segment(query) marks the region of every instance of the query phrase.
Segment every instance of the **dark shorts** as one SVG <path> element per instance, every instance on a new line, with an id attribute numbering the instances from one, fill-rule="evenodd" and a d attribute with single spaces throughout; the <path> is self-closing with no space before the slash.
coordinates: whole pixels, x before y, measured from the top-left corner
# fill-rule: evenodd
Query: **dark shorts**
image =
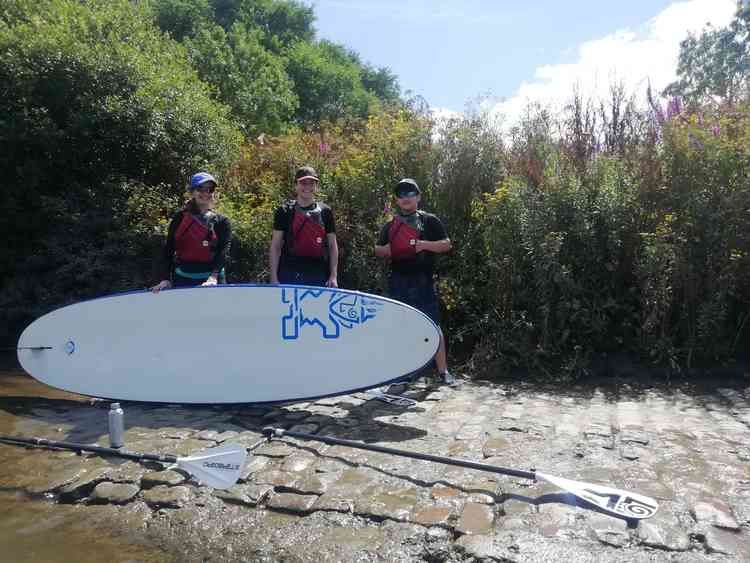
<path id="1" fill-rule="evenodd" d="M 301 270 L 292 268 L 283 264 L 279 267 L 278 278 L 280 283 L 285 284 L 306 285 L 324 287 L 328 280 L 328 275 L 324 268 L 318 269 Z"/>
<path id="2" fill-rule="evenodd" d="M 405 303 L 414 307 L 426 314 L 437 324 L 440 320 L 438 299 L 436 294 L 434 281 L 430 275 L 420 274 L 403 274 L 392 271 L 389 281 L 389 287 L 388 296 L 393 299 Z"/>

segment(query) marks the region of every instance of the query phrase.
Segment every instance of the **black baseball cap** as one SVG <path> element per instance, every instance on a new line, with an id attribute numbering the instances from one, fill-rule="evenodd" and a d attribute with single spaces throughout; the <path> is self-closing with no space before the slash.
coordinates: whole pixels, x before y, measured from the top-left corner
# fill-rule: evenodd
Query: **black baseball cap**
<path id="1" fill-rule="evenodd" d="M 396 186 L 394 192 L 397 197 L 413 197 L 421 193 L 421 191 L 417 183 L 414 179 L 409 178 L 405 178 L 400 180 Z"/>
<path id="2" fill-rule="evenodd" d="M 295 174 L 295 182 L 304 179 L 312 179 L 316 181 L 320 181 L 316 172 L 311 166 L 305 166 L 298 169 Z"/>

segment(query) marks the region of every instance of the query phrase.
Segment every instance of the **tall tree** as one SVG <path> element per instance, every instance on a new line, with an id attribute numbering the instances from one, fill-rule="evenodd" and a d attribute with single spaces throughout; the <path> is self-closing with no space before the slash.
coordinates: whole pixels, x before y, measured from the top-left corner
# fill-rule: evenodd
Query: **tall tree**
<path id="1" fill-rule="evenodd" d="M 714 101 L 726 101 L 731 103 L 747 98 L 750 93 L 750 2 L 738 2 L 738 7 L 734 18 L 727 28 L 715 29 L 709 25 L 698 37 L 691 35 L 681 43 L 677 73 L 678 79 L 665 89 L 665 95 L 684 97 L 688 104 L 697 105 Z"/>
<path id="2" fill-rule="evenodd" d="M 297 0 L 210 0 L 215 13 L 216 22 L 228 32 L 237 21 L 251 28 L 259 28 L 263 33 L 264 46 L 277 54 L 297 41 L 312 41 L 315 34 L 314 26 L 314 9 Z"/>
<path id="3" fill-rule="evenodd" d="M 288 53 L 287 70 L 294 82 L 300 101 L 296 116 L 299 123 L 317 124 L 323 121 L 332 121 L 340 118 L 353 117 L 365 117 L 373 103 L 377 103 L 377 98 L 363 87 L 360 67 L 349 58 L 342 47 L 326 41 L 315 43 L 298 42 Z"/>
<path id="4" fill-rule="evenodd" d="M 216 24 L 210 23 L 198 30 L 194 36 L 185 40 L 190 57 L 201 79 L 215 87 L 220 100 L 230 106 L 233 114 L 241 124 L 246 134 L 255 135 L 262 133 L 278 134 L 290 123 L 298 104 L 298 98 L 293 89 L 295 85 L 287 75 L 283 59 L 265 49 L 261 43 L 262 35 L 261 30 L 249 28 L 241 22 L 236 22 L 227 33 Z"/>

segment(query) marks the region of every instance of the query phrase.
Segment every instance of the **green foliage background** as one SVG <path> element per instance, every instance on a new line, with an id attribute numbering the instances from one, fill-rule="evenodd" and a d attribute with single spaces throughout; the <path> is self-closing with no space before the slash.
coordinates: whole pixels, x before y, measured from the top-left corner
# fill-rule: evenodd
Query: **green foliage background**
<path id="1" fill-rule="evenodd" d="M 315 39 L 313 10 L 302 2 L 279 0 L 6 0 L 0 8 L 0 149 L 4 210 L 0 224 L 0 340 L 11 346 L 26 323 L 46 312 L 75 300 L 154 284 L 154 267 L 170 215 L 181 205 L 189 174 L 208 168 L 221 179 L 220 209 L 232 219 L 235 233 L 229 277 L 233 282 L 265 281 L 273 208 L 292 195 L 292 174 L 299 165 L 310 164 L 320 172 L 322 197 L 335 209 L 341 251 L 340 286 L 374 292 L 383 291 L 386 268 L 372 253 L 378 229 L 391 213 L 391 188 L 400 177 L 414 177 L 423 188 L 423 207 L 444 219 L 455 249 L 440 260 L 438 280 L 451 352 L 471 372 L 496 376 L 519 366 L 544 379 L 569 379 L 586 373 L 606 355 L 634 354 L 673 371 L 731 361 L 750 348 L 750 107 L 742 81 L 736 80 L 730 94 L 700 98 L 689 65 L 682 67 L 667 104 L 649 93 L 648 103 L 638 104 L 617 84 L 603 102 L 575 91 L 561 113 L 532 105 L 511 129 L 501 127 L 493 116 L 469 109 L 461 118 L 436 123 L 419 99 L 402 99 L 396 78 L 388 69 L 372 67 L 343 46 Z M 718 37 L 709 33 L 683 45 L 683 60 L 693 51 Z M 741 10 L 734 25 L 739 30 L 747 15 Z"/>

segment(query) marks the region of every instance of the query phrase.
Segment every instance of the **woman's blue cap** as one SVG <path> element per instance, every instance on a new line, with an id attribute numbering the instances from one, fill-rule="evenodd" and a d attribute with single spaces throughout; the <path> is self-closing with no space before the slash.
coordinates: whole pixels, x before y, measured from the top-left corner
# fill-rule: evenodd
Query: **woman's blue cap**
<path id="1" fill-rule="evenodd" d="M 213 182 L 216 186 L 218 184 L 214 177 L 210 174 L 206 172 L 198 172 L 191 177 L 190 182 L 190 190 L 192 191 L 198 188 L 202 184 L 208 182 Z"/>

